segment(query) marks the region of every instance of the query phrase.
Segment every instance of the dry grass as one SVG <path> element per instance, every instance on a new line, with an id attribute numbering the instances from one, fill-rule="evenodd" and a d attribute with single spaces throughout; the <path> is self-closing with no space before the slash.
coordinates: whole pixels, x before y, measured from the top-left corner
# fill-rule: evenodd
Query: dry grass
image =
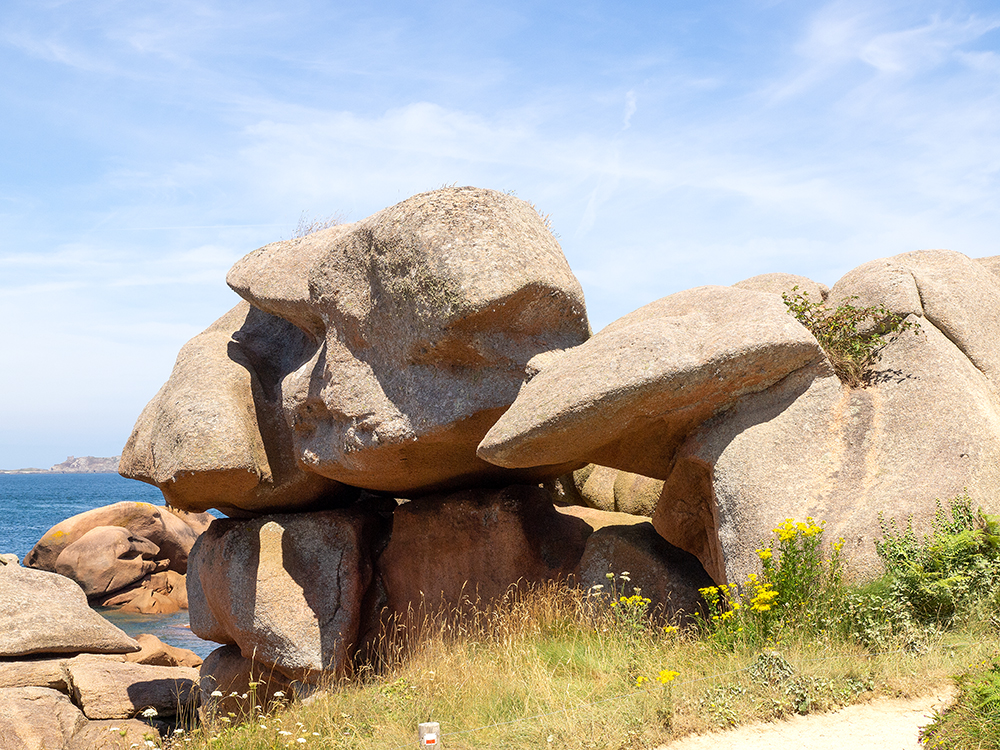
<path id="1" fill-rule="evenodd" d="M 482 608 L 469 604 L 460 619 L 456 609 L 431 615 L 417 613 L 406 622 L 387 629 L 380 643 L 381 674 L 363 671 L 353 680 L 330 685 L 309 700 L 236 728 L 215 720 L 176 743 L 187 747 L 244 750 L 278 747 L 362 748 L 383 750 L 414 746 L 418 722 L 440 721 L 445 748 L 653 748 L 685 734 L 801 712 L 820 711 L 882 695 L 917 695 L 990 652 L 993 637 L 988 624 L 976 623 L 941 635 L 922 653 L 873 653 L 831 634 L 807 638 L 788 633 L 772 647 L 780 655 L 761 658 L 759 649 L 723 650 L 689 632 L 666 632 L 662 627 L 631 628 L 611 616 L 607 601 L 564 585 L 550 584 L 510 596 L 501 607 Z M 681 674 L 665 686 L 654 680 L 664 668 Z M 774 669 L 783 660 L 791 667 L 790 675 Z M 638 676 L 649 678 L 637 688 Z"/>
<path id="2" fill-rule="evenodd" d="M 292 236 L 292 239 L 302 238 L 315 233 L 344 223 L 344 217 L 340 214 L 335 214 L 329 217 L 316 219 L 309 217 L 304 211 L 299 219 L 297 226 Z"/>

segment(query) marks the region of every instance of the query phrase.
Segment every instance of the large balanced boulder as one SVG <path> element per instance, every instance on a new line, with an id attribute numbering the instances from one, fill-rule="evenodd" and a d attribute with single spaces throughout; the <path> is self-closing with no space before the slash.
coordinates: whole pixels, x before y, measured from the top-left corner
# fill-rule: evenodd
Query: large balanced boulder
<path id="1" fill-rule="evenodd" d="M 905 524 L 911 516 L 918 533 L 928 528 L 938 503 L 966 492 L 989 513 L 1000 511 L 1000 407 L 996 387 L 1000 334 L 1000 279 L 982 266 L 954 252 L 925 251 L 872 262 L 852 271 L 835 285 L 829 297 L 834 305 L 846 298 L 861 306 L 884 304 L 891 312 L 910 315 L 921 330 L 899 336 L 887 343 L 866 388 L 844 387 L 825 361 L 809 366 L 763 392 L 744 396 L 725 412 L 699 426 L 681 446 L 653 520 L 658 531 L 672 543 L 695 554 L 717 581 L 738 580 L 753 570 L 756 548 L 774 538 L 770 531 L 787 517 L 824 519 L 827 539 L 845 538 L 844 554 L 856 575 L 871 576 L 880 570 L 872 541 L 878 534 L 880 517 Z"/>
<path id="2" fill-rule="evenodd" d="M 475 456 L 480 439 L 513 400 L 526 376 L 526 362 L 539 353 L 576 346 L 590 335 L 582 292 L 556 241 L 531 205 L 503 193 L 472 188 L 448 188 L 416 196 L 363 220 L 261 248 L 238 262 L 229 273 L 228 284 L 252 305 L 241 304 L 183 347 L 169 381 L 144 410 L 123 452 L 120 473 L 159 486 L 173 506 L 188 509 L 218 508 L 233 516 L 342 507 L 357 496 L 354 487 L 411 496 L 451 488 L 548 478 L 575 466 L 535 467 L 520 471 L 504 470 Z"/>
<path id="3" fill-rule="evenodd" d="M 283 407 L 300 465 L 312 472 L 354 486 L 406 496 L 491 481 L 504 483 L 559 474 L 565 467 L 507 472 L 476 457 L 476 445 L 515 397 L 524 380 L 527 361 L 539 353 L 578 345 L 590 335 L 582 292 L 557 243 L 533 207 L 507 194 L 473 188 L 447 188 L 413 197 L 357 223 L 334 227 L 303 238 L 271 244 L 244 257 L 228 274 L 229 285 L 256 307 L 293 323 L 317 340 L 310 359 L 282 380 Z"/>
<path id="4" fill-rule="evenodd" d="M 291 510 L 319 507 L 356 494 L 335 481 L 301 470 L 296 461 L 291 430 L 282 413 L 281 379 L 311 357 L 316 347 L 312 339 L 290 323 L 242 302 L 181 348 L 170 379 L 143 410 L 124 449 L 119 469 L 121 475 L 157 485 L 172 506 L 198 512 L 214 507 L 233 515 L 272 510 Z"/>
<path id="5" fill-rule="evenodd" d="M 119 527 L 126 530 L 131 536 L 147 540 L 158 548 L 158 558 L 169 560 L 169 569 L 182 573 L 186 572 L 188 554 L 198 536 L 210 520 L 205 514 L 176 514 L 169 509 L 142 502 L 125 501 L 83 512 L 58 523 L 46 532 L 25 558 L 24 566 L 55 571 L 58 558 L 65 548 L 78 541 L 90 531 L 98 527 Z"/>
<path id="6" fill-rule="evenodd" d="M 502 466 L 519 467 L 583 460 L 663 480 L 669 476 L 675 454 L 688 433 L 704 421 L 731 406 L 742 396 L 766 389 L 797 370 L 825 357 L 814 337 L 789 314 L 779 295 L 728 287 L 701 287 L 665 297 L 615 321 L 582 345 L 544 361 L 539 373 L 523 387 L 513 405 L 490 430 L 479 447 L 479 456 Z"/>
<path id="7" fill-rule="evenodd" d="M 74 581 L 57 574 L 8 564 L 0 566 L 0 658 L 49 653 L 125 653 L 139 650 L 139 645 L 124 633 L 90 608 L 83 590 Z"/>
<path id="8" fill-rule="evenodd" d="M 566 578 L 575 573 L 591 528 L 582 520 L 556 511 L 544 489 L 530 486 L 513 486 L 498 490 L 471 490 L 424 498 L 400 506 L 395 510 L 391 537 L 376 566 L 385 591 L 387 614 L 404 614 L 410 610 L 437 613 L 479 601 L 483 607 L 503 596 L 512 586 Z"/>
<path id="9" fill-rule="evenodd" d="M 295 679 L 315 679 L 323 672 L 338 674 L 348 670 L 361 625 L 364 598 L 372 578 L 372 548 L 384 532 L 380 516 L 356 508 L 245 519 L 217 519 L 194 547 L 188 585 L 191 628 L 199 637 L 238 645 L 243 655 Z"/>

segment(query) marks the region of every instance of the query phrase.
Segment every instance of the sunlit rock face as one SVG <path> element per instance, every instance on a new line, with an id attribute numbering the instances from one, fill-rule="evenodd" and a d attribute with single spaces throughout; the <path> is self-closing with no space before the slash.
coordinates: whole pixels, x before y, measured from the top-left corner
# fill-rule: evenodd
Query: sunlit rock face
<path id="1" fill-rule="evenodd" d="M 311 356 L 316 343 L 292 324 L 242 302 L 182 347 L 169 380 L 143 410 L 123 451 L 119 471 L 122 475 L 158 486 L 172 507 L 196 512 L 215 507 L 233 516 L 278 510 L 302 510 L 340 504 L 356 497 L 357 491 L 298 467 L 290 430 L 281 411 L 281 379 Z"/>
<path id="2" fill-rule="evenodd" d="M 124 451 L 120 470 L 124 475 L 157 484 L 174 506 L 195 510 L 215 507 L 233 515 L 337 507 L 355 498 L 352 487 L 410 496 L 446 489 L 538 481 L 580 466 L 578 461 L 513 470 L 477 458 L 476 447 L 528 378 L 527 363 L 534 355 L 581 345 L 590 334 L 582 291 L 558 245 L 534 207 L 510 195 L 476 188 L 448 188 L 418 195 L 358 222 L 260 248 L 235 264 L 228 277 L 228 284 L 247 301 L 186 345 L 170 380 L 144 411 Z"/>

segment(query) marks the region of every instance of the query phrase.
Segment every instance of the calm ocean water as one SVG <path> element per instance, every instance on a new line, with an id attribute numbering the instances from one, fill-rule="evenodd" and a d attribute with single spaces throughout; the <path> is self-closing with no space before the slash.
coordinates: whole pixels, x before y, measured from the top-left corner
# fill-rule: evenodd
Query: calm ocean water
<path id="1" fill-rule="evenodd" d="M 163 506 L 163 497 L 157 488 L 141 482 L 125 479 L 115 474 L 0 474 L 0 553 L 16 553 L 21 560 L 47 530 L 64 519 L 81 512 L 120 501 L 141 501 Z M 198 638 L 189 631 L 187 612 L 183 611 L 172 615 L 126 615 L 105 610 L 101 613 L 132 636 L 149 632 L 169 644 L 189 649 L 203 657 L 218 645 Z"/>

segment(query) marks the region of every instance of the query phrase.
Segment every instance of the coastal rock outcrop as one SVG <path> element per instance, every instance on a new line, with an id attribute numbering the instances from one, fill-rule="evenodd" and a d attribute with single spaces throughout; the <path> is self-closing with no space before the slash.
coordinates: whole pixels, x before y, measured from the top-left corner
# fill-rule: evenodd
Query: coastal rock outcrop
<path id="1" fill-rule="evenodd" d="M 728 287 L 706 286 L 673 294 L 629 313 L 591 338 L 581 290 L 555 240 L 532 207 L 508 195 L 474 188 L 449 188 L 413 197 L 363 220 L 261 248 L 235 264 L 226 281 L 245 301 L 184 347 L 169 381 L 144 410 L 122 456 L 121 473 L 159 486 L 171 504 L 191 510 L 218 508 L 234 517 L 213 522 L 186 557 L 191 624 L 196 635 L 222 643 L 200 672 L 243 694 L 260 669 L 268 697 L 298 682 L 344 675 L 370 653 L 375 628 L 421 607 L 458 613 L 477 597 L 489 606 L 513 585 L 571 578 L 591 588 L 623 573 L 668 616 L 696 611 L 704 585 L 742 580 L 760 564 L 754 552 L 785 517 L 824 519 L 828 539 L 842 537 L 853 574 L 872 575 L 878 570 L 872 542 L 880 517 L 926 526 L 938 499 L 968 493 L 989 512 L 1000 511 L 1000 262 L 941 251 L 910 253 L 865 264 L 829 287 L 789 274 L 765 274 Z M 48 535 L 29 564 L 56 566 L 59 561 L 105 603 L 125 601 L 108 588 L 129 576 L 152 600 L 182 572 L 160 540 L 126 524 L 98 523 L 65 540 Z M 829 305 L 881 306 L 919 326 L 919 332 L 886 338 L 874 371 L 862 388 L 842 384 L 818 339 L 791 314 L 781 295 L 794 290 Z M 85 543 L 117 524 L 118 570 L 84 579 Z M 871 319 L 864 330 L 885 331 L 887 320 Z M 171 560 L 171 570 L 146 570 L 163 559 Z"/>
<path id="2" fill-rule="evenodd" d="M 55 572 L 72 579 L 78 583 L 88 597 L 116 591 L 141 579 L 152 572 L 165 569 L 169 564 L 169 560 L 156 560 L 160 548 L 146 539 L 134 536 L 122 527 L 100 526 L 90 530 L 77 540 L 63 549 L 56 561 Z"/>
<path id="3" fill-rule="evenodd" d="M 911 516 L 917 531 L 927 529 L 941 501 L 966 492 L 988 512 L 1000 511 L 1000 409 L 995 382 L 1000 324 L 1000 279 L 959 253 L 925 250 L 865 264 L 838 281 L 830 295 L 833 302 L 857 295 L 856 306 L 883 304 L 892 312 L 912 315 L 921 330 L 896 337 L 886 345 L 866 388 L 844 387 L 825 362 L 799 371 L 766 392 L 746 396 L 726 412 L 698 427 L 683 445 L 654 516 L 654 524 L 666 539 L 698 556 L 716 580 L 737 580 L 752 571 L 755 550 L 785 517 L 825 519 L 828 539 L 845 538 L 844 552 L 856 575 L 872 576 L 879 570 L 872 540 L 879 530 L 879 517 L 905 523 Z"/>
<path id="4" fill-rule="evenodd" d="M 25 558 L 26 566 L 57 572 L 77 582 L 94 604 L 140 613 L 169 613 L 188 607 L 184 574 L 187 569 L 189 552 L 198 536 L 207 528 L 213 518 L 208 514 L 179 511 L 142 502 L 120 502 L 81 513 L 59 523 L 47 531 Z"/>
<path id="5" fill-rule="evenodd" d="M 66 519 L 48 530 L 25 557 L 24 566 L 55 572 L 58 557 L 66 548 L 97 527 L 119 527 L 126 530 L 131 536 L 147 540 L 158 548 L 158 558 L 168 560 L 168 568 L 182 574 L 186 572 L 188 554 L 195 541 L 211 520 L 207 514 L 173 513 L 172 509 L 143 502 L 124 501 L 86 511 Z"/>
<path id="6" fill-rule="evenodd" d="M 91 600 L 95 605 L 118 609 L 119 611 L 146 614 L 168 614 L 188 607 L 186 576 L 169 570 L 147 575 L 129 587 L 105 597 L 97 597 Z"/>
<path id="7" fill-rule="evenodd" d="M 89 608 L 83 590 L 70 579 L 51 572 L 23 568 L 6 559 L 0 566 L 0 659 L 0 747 L 75 750 L 122 747 L 122 742 L 145 744 L 147 739 L 159 740 L 159 731 L 149 724 L 130 718 L 153 707 L 159 717 L 171 716 L 178 710 L 195 711 L 197 670 L 126 662 L 133 651 L 141 658 L 140 644 Z M 189 661 L 195 655 L 178 648 L 167 653 Z M 112 724 L 100 720 L 113 717 L 119 720 Z"/>

